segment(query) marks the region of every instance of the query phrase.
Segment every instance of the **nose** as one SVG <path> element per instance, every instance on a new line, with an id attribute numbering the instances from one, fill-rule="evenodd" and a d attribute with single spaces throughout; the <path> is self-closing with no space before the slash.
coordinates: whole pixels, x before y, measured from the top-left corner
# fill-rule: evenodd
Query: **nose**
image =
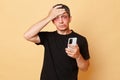
<path id="1" fill-rule="evenodd" d="M 59 23 L 63 23 L 63 18 L 61 17 L 59 17 Z"/>

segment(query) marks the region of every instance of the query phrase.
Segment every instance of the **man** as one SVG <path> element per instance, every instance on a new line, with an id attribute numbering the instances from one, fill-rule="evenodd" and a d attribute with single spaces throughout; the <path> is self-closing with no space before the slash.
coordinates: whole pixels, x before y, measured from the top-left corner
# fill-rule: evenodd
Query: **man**
<path id="1" fill-rule="evenodd" d="M 43 45 L 45 49 L 44 60 L 41 76 L 40 80 L 77 80 L 78 70 L 78 68 L 83 71 L 85 71 L 88 69 L 89 65 L 89 60 L 90 56 L 89 55 L 88 46 L 86 38 L 76 33 L 72 30 L 70 29 L 69 24 L 71 21 L 71 17 L 69 8 L 66 5 L 62 4 L 58 4 L 54 6 L 53 7 L 50 11 L 47 17 L 46 17 L 42 20 L 34 25 L 29 29 L 25 32 L 24 36 L 27 40 L 37 44 L 38 45 Z M 41 31 L 51 20 L 55 26 L 57 30 L 52 32 L 42 31 Z M 68 39 L 75 37 L 77 38 L 77 43 L 76 45 L 68 44 Z"/>

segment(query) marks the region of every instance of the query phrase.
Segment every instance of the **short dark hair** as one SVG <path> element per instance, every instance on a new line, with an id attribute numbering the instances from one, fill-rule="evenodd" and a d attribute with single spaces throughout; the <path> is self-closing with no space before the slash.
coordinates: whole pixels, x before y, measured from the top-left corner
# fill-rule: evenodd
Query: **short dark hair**
<path id="1" fill-rule="evenodd" d="M 67 5 L 61 4 L 57 4 L 53 6 L 53 8 L 57 6 L 63 6 L 58 9 L 65 9 L 65 10 L 69 17 L 71 16 L 69 7 Z"/>

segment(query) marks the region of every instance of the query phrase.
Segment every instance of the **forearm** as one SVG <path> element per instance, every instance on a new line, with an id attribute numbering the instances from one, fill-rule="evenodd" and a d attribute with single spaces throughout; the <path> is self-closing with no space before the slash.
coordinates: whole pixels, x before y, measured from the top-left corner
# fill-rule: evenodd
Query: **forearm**
<path id="1" fill-rule="evenodd" d="M 77 64 L 80 70 L 85 71 L 87 71 L 89 66 L 89 60 L 85 60 L 80 54 L 78 58 L 76 58 L 76 60 Z"/>
<path id="2" fill-rule="evenodd" d="M 64 13 L 66 11 L 64 9 L 60 9 L 58 8 L 62 6 L 56 6 L 56 7 L 51 9 L 47 17 L 42 20 L 39 22 L 35 24 L 31 27 L 25 32 L 24 37 L 28 40 L 30 40 L 32 37 L 32 39 L 37 36 L 37 35 L 49 22 L 59 15 Z"/>
<path id="3" fill-rule="evenodd" d="M 37 23 L 35 24 L 26 31 L 24 35 L 26 39 L 27 38 L 29 39 L 35 36 L 48 24 L 51 20 L 51 18 L 49 17 L 47 17 Z"/>

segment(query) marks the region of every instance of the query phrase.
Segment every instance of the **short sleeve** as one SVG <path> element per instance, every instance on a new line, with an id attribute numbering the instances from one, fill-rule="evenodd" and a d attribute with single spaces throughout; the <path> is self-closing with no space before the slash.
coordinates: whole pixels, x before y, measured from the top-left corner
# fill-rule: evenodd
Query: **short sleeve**
<path id="1" fill-rule="evenodd" d="M 45 39 L 46 41 L 47 32 L 39 32 L 38 34 L 40 41 L 40 43 L 34 43 L 37 45 L 44 45 Z"/>
<path id="2" fill-rule="evenodd" d="M 80 48 L 80 52 L 85 60 L 86 60 L 90 58 L 89 52 L 87 39 L 85 38 L 83 38 L 82 44 Z"/>

